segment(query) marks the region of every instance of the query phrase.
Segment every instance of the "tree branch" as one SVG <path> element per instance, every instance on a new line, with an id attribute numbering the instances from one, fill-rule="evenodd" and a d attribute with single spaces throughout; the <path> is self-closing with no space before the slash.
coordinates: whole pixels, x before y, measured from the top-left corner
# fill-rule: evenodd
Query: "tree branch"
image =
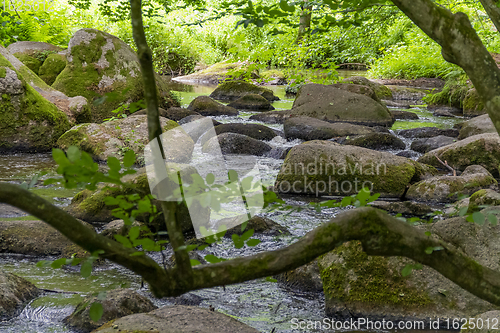
<path id="1" fill-rule="evenodd" d="M 156 86 L 155 73 L 153 68 L 152 53 L 147 43 L 144 31 L 142 16 L 142 7 L 141 0 L 130 0 L 131 6 L 131 16 L 133 35 L 138 51 L 137 52 L 144 82 L 144 91 L 147 107 L 148 134 L 150 142 L 157 139 L 163 160 L 165 159 L 165 154 L 162 145 L 162 140 L 159 139 L 162 133 L 161 125 L 159 120 L 158 101 Z M 188 253 L 184 248 L 185 242 L 181 229 L 175 217 L 176 202 L 163 202 L 161 204 L 170 241 L 175 253 L 176 263 L 176 269 L 183 273 L 184 277 L 178 283 L 188 283 L 191 275 L 192 270 Z M 155 174 L 161 174 L 159 171 Z M 157 165 L 155 164 L 155 170 Z"/>
<path id="2" fill-rule="evenodd" d="M 166 271 L 147 256 L 130 256 L 134 251 L 93 232 L 67 213 L 34 194 L 15 185 L 0 183 L 0 202 L 15 206 L 41 219 L 58 230 L 73 242 L 89 251 L 104 250 L 104 257 L 125 267 L 142 276 L 156 297 L 168 297 L 180 295 L 191 290 L 238 283 L 281 273 L 297 268 L 332 250 L 347 241 L 360 240 L 367 254 L 383 256 L 404 256 L 431 267 L 464 289 L 479 297 L 496 305 L 500 305 L 500 273 L 480 265 L 449 245 L 425 235 L 423 231 L 414 228 L 380 210 L 366 207 L 348 211 L 339 215 L 312 231 L 295 243 L 285 248 L 214 264 L 194 267 L 192 271 L 192 277 L 188 282 L 182 272 L 176 269 Z M 441 247 L 444 249 L 428 254 L 424 251 L 429 247 Z"/>
<path id="3" fill-rule="evenodd" d="M 498 32 L 500 33 L 500 8 L 498 8 L 494 1 L 490 0 L 479 0 L 493 23 L 495 26 Z"/>

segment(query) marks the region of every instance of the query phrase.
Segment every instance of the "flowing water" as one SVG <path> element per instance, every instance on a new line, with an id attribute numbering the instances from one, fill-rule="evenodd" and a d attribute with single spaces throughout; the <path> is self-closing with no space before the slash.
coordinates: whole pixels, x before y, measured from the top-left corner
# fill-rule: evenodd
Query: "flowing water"
<path id="1" fill-rule="evenodd" d="M 71 332 L 62 322 L 63 318 L 69 315 L 86 294 L 122 287 L 132 288 L 148 296 L 148 291 L 140 288 L 140 279 L 125 269 L 112 265 L 107 265 L 96 269 L 91 278 L 83 279 L 77 272 L 64 269 L 41 268 L 36 266 L 36 262 L 44 258 L 10 255 L 0 255 L 0 269 L 10 272 L 28 279 L 40 288 L 48 290 L 40 297 L 32 301 L 19 316 L 7 322 L 0 322 L 0 332 L 18 333 L 23 332 Z M 293 318 L 308 320 L 322 320 L 324 316 L 323 294 L 301 293 L 285 289 L 279 284 L 262 279 L 236 285 L 190 292 L 191 296 L 199 300 L 201 307 L 213 306 L 218 310 L 238 319 L 262 332 L 305 332 L 302 330 L 293 330 L 290 323 Z M 289 229 L 291 236 L 258 237 L 262 242 L 258 246 L 248 249 L 235 249 L 231 241 L 225 240 L 214 248 L 208 248 L 200 253 L 204 255 L 210 253 L 227 258 L 231 258 L 281 248 L 293 242 L 317 226 L 331 219 L 340 210 L 330 209 L 319 213 L 310 208 L 287 215 L 280 211 L 267 214 L 270 218 Z M 49 172 L 47 177 L 54 173 L 55 165 L 49 154 L 14 154 L 12 155 L 0 155 L 0 181 L 19 183 L 30 180 L 41 171 Z M 393 130 L 426 126 L 449 128 L 462 119 L 454 118 L 436 118 L 425 107 L 419 106 L 406 110 L 420 115 L 419 121 L 398 121 L 393 125 Z M 187 85 L 171 82 L 171 89 L 177 91 L 183 106 L 187 106 L 197 96 L 210 94 L 216 86 Z M 68 205 L 71 198 L 76 192 L 58 188 L 42 186 L 40 182 L 31 190 L 60 206 Z M 261 173 L 265 184 L 272 185 L 283 160 L 266 157 L 259 159 Z M 285 96 L 284 86 L 270 86 L 281 99 L 272 104 L 277 109 L 291 109 L 294 97 Z M 0 220 L 34 219 L 19 211 L 4 209 L 0 206 Z M 252 112 L 242 112 L 236 117 L 216 117 L 221 123 L 248 122 Z M 300 139 L 289 142 L 278 137 L 268 143 L 273 147 L 283 149 L 300 144 Z M 305 206 L 311 198 L 288 198 L 289 204 Z M 363 72 L 341 71 L 340 76 L 363 75 Z M 159 306 L 173 303 L 172 299 L 153 300 Z M 283 126 L 278 124 L 264 124 L 277 130 L 283 130 Z M 412 141 L 403 138 L 408 148 Z M 308 330 L 310 332 L 324 332 L 322 331 Z"/>

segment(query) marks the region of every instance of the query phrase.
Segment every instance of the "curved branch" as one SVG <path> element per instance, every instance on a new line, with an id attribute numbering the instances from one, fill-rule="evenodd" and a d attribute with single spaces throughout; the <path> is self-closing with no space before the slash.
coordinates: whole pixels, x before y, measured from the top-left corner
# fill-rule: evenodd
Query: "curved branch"
<path id="1" fill-rule="evenodd" d="M 41 219 L 59 231 L 76 244 L 89 251 L 104 250 L 104 257 L 121 265 L 142 276 L 149 285 L 156 297 L 178 296 L 191 290 L 238 283 L 281 273 L 297 268 L 334 249 L 347 241 L 360 240 L 367 254 L 382 256 L 404 256 L 431 267 L 464 289 L 479 297 L 496 305 L 500 305 L 500 273 L 479 264 L 447 244 L 427 236 L 421 231 L 379 210 L 366 207 L 345 212 L 313 230 L 295 243 L 285 248 L 227 261 L 221 263 L 194 267 L 192 271 L 192 279 L 186 280 L 183 272 L 176 269 L 166 271 L 147 256 L 130 256 L 135 250 L 125 248 L 116 242 L 96 234 L 67 213 L 34 194 L 15 185 L 0 182 L 0 202 L 15 206 Z M 426 254 L 425 249 L 429 247 L 441 247 L 444 249 Z"/>

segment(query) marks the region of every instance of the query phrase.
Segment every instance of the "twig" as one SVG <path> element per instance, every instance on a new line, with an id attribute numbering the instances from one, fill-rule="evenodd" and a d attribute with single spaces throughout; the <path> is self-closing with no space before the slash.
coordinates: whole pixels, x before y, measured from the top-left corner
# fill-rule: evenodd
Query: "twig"
<path id="1" fill-rule="evenodd" d="M 452 168 L 452 167 L 448 165 L 447 161 L 443 162 L 438 156 L 435 156 L 438 161 L 444 166 L 452 172 L 453 172 L 453 176 L 456 176 L 456 170 Z"/>

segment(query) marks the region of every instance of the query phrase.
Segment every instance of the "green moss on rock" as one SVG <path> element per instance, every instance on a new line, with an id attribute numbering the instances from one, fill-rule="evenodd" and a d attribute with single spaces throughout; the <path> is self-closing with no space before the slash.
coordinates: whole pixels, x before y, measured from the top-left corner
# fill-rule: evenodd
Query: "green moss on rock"
<path id="1" fill-rule="evenodd" d="M 463 108 L 464 116 L 475 116 L 485 114 L 486 112 L 484 105 L 478 94 L 476 88 L 471 88 L 473 89 L 468 90 L 464 98 L 463 103 Z"/>
<path id="2" fill-rule="evenodd" d="M 63 70 L 66 66 L 66 56 L 59 54 L 50 54 L 40 67 L 38 74 L 41 79 L 48 85 L 52 85 L 55 81 L 57 77 Z"/>
<path id="3" fill-rule="evenodd" d="M 38 75 L 39 71 L 40 66 L 41 68 L 42 63 L 40 60 L 34 57 L 27 54 L 21 53 L 15 53 L 14 56 L 19 59 L 22 63 L 30 69 L 36 74 Z"/>

